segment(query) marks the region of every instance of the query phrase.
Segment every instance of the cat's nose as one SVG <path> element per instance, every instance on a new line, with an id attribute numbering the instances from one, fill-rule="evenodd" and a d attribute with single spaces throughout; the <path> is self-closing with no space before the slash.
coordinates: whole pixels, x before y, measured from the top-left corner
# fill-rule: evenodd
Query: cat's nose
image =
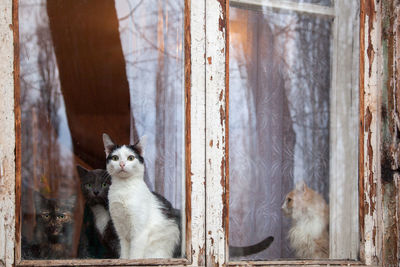
<path id="1" fill-rule="evenodd" d="M 99 193 L 99 191 L 93 191 L 94 195 L 96 195 L 96 197 Z"/>
<path id="2" fill-rule="evenodd" d="M 125 164 L 122 160 L 119 164 L 122 169 L 125 165 Z"/>

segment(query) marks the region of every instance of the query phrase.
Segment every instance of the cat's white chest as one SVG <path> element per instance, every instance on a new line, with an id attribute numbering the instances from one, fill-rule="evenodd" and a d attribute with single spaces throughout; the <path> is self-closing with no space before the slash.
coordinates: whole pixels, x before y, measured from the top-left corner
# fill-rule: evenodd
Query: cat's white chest
<path id="1" fill-rule="evenodd" d="M 92 207 L 91 208 L 92 212 L 94 216 L 95 224 L 96 227 L 100 234 L 103 235 L 107 225 L 110 220 L 110 215 L 108 211 L 101 205 L 96 205 Z"/>
<path id="2" fill-rule="evenodd" d="M 140 182 L 133 181 L 121 183 L 117 181 L 111 185 L 109 192 L 109 203 L 110 211 L 113 222 L 116 227 L 118 234 L 125 237 L 126 239 L 130 239 L 133 233 L 138 231 L 140 232 L 145 226 L 145 218 L 149 212 L 148 203 L 145 196 L 148 189 L 143 187 L 144 183 L 139 181 Z"/>

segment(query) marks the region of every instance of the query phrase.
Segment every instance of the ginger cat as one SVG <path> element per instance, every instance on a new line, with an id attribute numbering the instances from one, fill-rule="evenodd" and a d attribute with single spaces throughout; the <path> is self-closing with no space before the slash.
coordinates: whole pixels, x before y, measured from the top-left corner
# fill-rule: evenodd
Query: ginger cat
<path id="1" fill-rule="evenodd" d="M 314 259 L 329 258 L 329 208 L 323 197 L 318 193 L 310 188 L 303 182 L 296 183 L 296 188 L 287 194 L 282 209 L 285 215 L 291 219 L 291 227 L 288 234 L 289 241 L 291 246 L 294 250 L 297 257 L 305 259 Z"/>

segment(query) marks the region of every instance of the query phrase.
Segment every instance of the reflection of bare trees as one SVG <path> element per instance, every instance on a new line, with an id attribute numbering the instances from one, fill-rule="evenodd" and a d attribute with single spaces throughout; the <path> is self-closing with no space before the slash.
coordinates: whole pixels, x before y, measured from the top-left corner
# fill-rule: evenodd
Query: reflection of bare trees
<path id="1" fill-rule="evenodd" d="M 156 71 L 156 141 L 156 148 L 157 148 L 155 165 L 156 167 L 155 173 L 155 177 L 161 178 L 165 177 L 165 170 L 163 167 L 164 163 L 165 151 L 165 141 L 166 110 L 166 95 L 167 91 L 165 87 L 166 83 L 166 79 L 168 76 L 168 62 L 166 62 L 163 52 L 165 49 L 165 43 L 169 43 L 167 41 L 168 35 L 163 34 L 165 30 L 164 28 L 165 14 L 164 9 L 161 5 L 165 5 L 165 2 L 162 3 L 158 0 L 158 19 L 157 28 L 158 50 L 158 67 Z M 164 179 L 155 179 L 155 190 L 160 194 L 164 195 Z"/>
<path id="2" fill-rule="evenodd" d="M 34 223 L 33 190 L 40 191 L 45 194 L 56 196 L 63 185 L 63 192 L 73 192 L 74 185 L 70 183 L 72 165 L 66 160 L 67 156 L 63 154 L 58 140 L 60 123 L 59 113 L 61 98 L 57 70 L 51 38 L 49 31 L 46 17 L 39 16 L 31 18 L 28 25 L 23 30 L 24 34 L 21 40 L 21 84 L 21 126 L 22 174 L 23 236 L 29 240 L 32 238 Z M 29 12 L 32 7 L 22 5 L 21 13 Z M 34 6 L 39 9 L 44 7 L 41 2 Z M 28 32 L 27 27 L 31 27 Z"/>
<path id="3" fill-rule="evenodd" d="M 175 206 L 180 207 L 180 194 L 182 171 L 181 161 L 183 157 L 181 145 L 182 139 L 181 131 L 183 124 L 182 120 L 183 72 L 182 40 L 183 32 L 183 1 L 179 0 L 153 1 L 138 1 L 125 0 L 118 3 L 122 6 L 126 5 L 129 9 L 127 14 L 123 11 L 119 19 L 121 36 L 129 41 L 124 43 L 124 54 L 126 59 L 128 74 L 131 84 L 132 109 L 137 120 L 138 130 L 146 133 L 153 140 L 146 149 L 146 164 L 148 177 L 155 190 L 168 198 Z"/>

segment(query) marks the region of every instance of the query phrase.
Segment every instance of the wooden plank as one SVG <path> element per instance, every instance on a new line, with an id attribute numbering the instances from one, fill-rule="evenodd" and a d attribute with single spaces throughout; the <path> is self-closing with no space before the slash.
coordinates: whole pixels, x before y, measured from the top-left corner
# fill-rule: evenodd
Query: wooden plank
<path id="1" fill-rule="evenodd" d="M 227 143 L 226 134 L 227 125 L 226 116 L 226 66 L 226 43 L 227 39 L 226 35 L 227 31 L 226 26 L 227 22 L 226 9 L 229 3 L 224 0 L 206 0 L 206 106 L 206 214 L 206 266 L 221 266 L 225 264 L 226 258 L 226 235 L 225 220 L 227 212 L 225 186 L 227 177 L 226 172 L 226 161 L 227 163 L 226 150 Z"/>
<path id="2" fill-rule="evenodd" d="M 359 42 L 359 19 L 359 4 L 355 1 L 338 0 L 334 2 L 336 15 L 333 25 L 333 35 L 332 44 L 333 48 L 332 63 L 332 84 L 330 94 L 330 163 L 329 169 L 330 191 L 330 239 L 330 259 L 357 259 L 359 247 L 358 215 L 358 174 L 357 161 L 358 149 L 357 145 L 358 135 L 358 88 L 359 62 L 358 58 Z"/>
<path id="3" fill-rule="evenodd" d="M 6 0 L 0 2 L 0 74 L 0 123 L 1 127 L 0 136 L 0 266 L 12 266 L 14 262 L 15 224 L 15 133 L 14 94 L 14 71 L 16 66 L 14 64 L 14 37 L 17 35 L 12 32 L 18 26 L 13 23 L 13 0 Z"/>
<path id="4" fill-rule="evenodd" d="M 187 252 L 191 257 L 192 266 L 205 266 L 205 161 L 204 157 L 205 153 L 205 70 L 205 31 L 204 27 L 205 23 L 205 1 L 200 1 L 194 0 L 190 2 L 190 73 L 185 72 L 185 75 L 190 75 L 190 98 L 186 98 L 190 103 L 190 113 L 186 115 L 190 117 L 190 151 L 186 151 L 190 154 L 190 172 L 187 186 L 191 203 L 190 207 L 187 204 L 187 212 L 191 212 L 191 222 L 188 231 L 191 232 L 191 239 L 190 248 Z"/>
<path id="5" fill-rule="evenodd" d="M 241 261 L 229 262 L 229 266 L 267 266 L 265 265 L 272 266 L 285 266 L 289 265 L 298 266 L 319 266 L 323 265 L 336 266 L 363 266 L 363 263 L 359 261 L 339 260 L 283 260 L 275 261 L 277 260 L 273 261 Z"/>
<path id="6" fill-rule="evenodd" d="M 17 261 L 21 258 L 21 215 L 20 211 L 21 207 L 21 121 L 20 98 L 20 87 L 19 78 L 20 72 L 19 49 L 19 23 L 18 19 L 19 9 L 19 4 L 18 0 L 13 0 L 13 19 L 14 41 L 14 101 L 15 123 L 15 140 L 16 138 L 15 147 L 15 195 L 16 193 L 15 202 L 15 255 L 14 260 Z"/>
<path id="7" fill-rule="evenodd" d="M 185 93 L 185 177 L 184 181 L 185 181 L 182 194 L 182 200 L 185 202 L 181 204 L 185 209 L 183 215 L 186 217 L 185 224 L 182 223 L 182 233 L 185 233 L 185 239 L 182 239 L 182 254 L 191 260 L 192 256 L 191 245 L 192 241 L 191 224 L 191 163 L 191 108 L 190 110 L 191 104 L 191 50 L 190 52 L 191 44 L 190 24 L 191 17 L 190 13 L 191 7 L 191 0 L 185 0 L 184 21 L 184 61 Z"/>
<path id="8" fill-rule="evenodd" d="M 103 259 L 76 259 L 72 260 L 24 260 L 19 263 L 18 266 L 136 266 L 140 265 L 151 266 L 169 266 L 167 265 L 181 266 L 185 265 L 189 263 L 186 259 L 141 259 L 137 260 Z"/>
<path id="9" fill-rule="evenodd" d="M 380 25 L 381 20 L 378 0 L 361 0 L 360 5 L 361 14 L 360 19 L 360 108 L 359 167 L 360 232 L 360 259 L 368 265 L 379 264 L 381 261 L 382 227 L 382 223 L 381 195 L 376 193 L 381 191 L 380 174 L 380 106 L 381 78 L 380 73 L 381 58 L 379 53 L 381 36 Z"/>
<path id="10" fill-rule="evenodd" d="M 400 92 L 395 92 L 398 88 L 399 66 L 397 61 L 399 57 L 400 44 L 396 40 L 399 36 L 399 27 L 400 5 L 391 0 L 382 2 L 381 11 L 382 9 L 382 45 L 383 63 L 382 65 L 384 77 L 382 83 L 382 115 L 381 132 L 382 136 L 381 141 L 381 175 L 382 189 L 383 223 L 382 266 L 396 266 L 399 262 L 399 232 L 398 199 L 400 192 L 398 187 L 400 164 L 400 141 L 399 136 L 400 132 L 400 116 L 398 108 Z"/>
<path id="11" fill-rule="evenodd" d="M 333 7 L 318 5 L 319 4 L 300 3 L 291 1 L 279 0 L 231 0 L 230 3 L 233 6 L 237 6 L 253 8 L 264 10 L 267 8 L 292 11 L 296 12 L 309 14 L 326 16 L 333 17 L 335 16 L 335 11 Z"/>

